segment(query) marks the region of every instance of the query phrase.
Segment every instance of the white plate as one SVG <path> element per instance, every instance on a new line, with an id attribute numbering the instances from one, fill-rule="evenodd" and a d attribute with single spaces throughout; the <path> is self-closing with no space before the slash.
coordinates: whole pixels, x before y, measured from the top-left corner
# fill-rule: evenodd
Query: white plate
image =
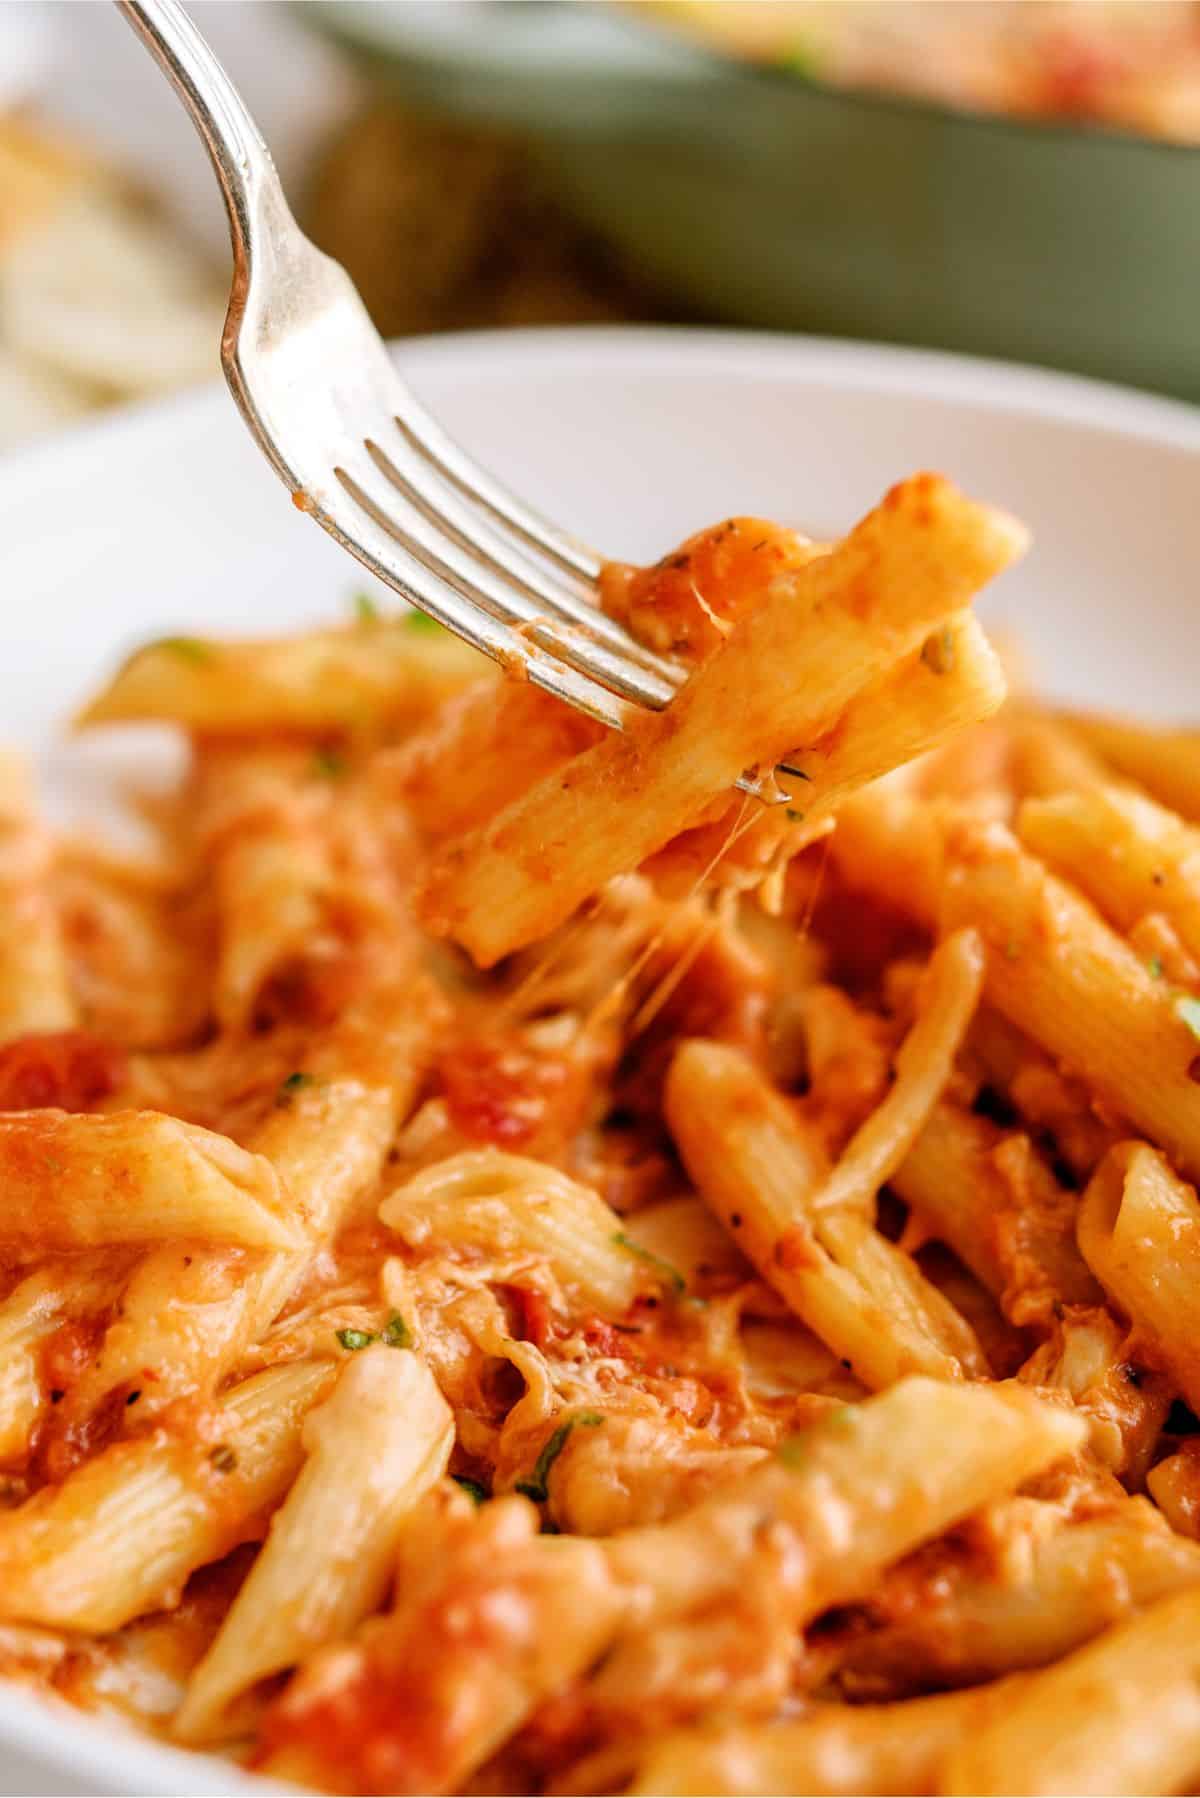
<path id="1" fill-rule="evenodd" d="M 1200 665 L 1192 622 L 1200 557 L 1200 413 L 1181 405 L 1033 371 L 914 352 L 801 340 L 702 333 L 596 330 L 458 337 L 404 346 L 399 360 L 440 419 L 517 490 L 613 555 L 655 557 L 692 529 L 733 512 L 756 512 L 830 534 L 854 520 L 898 476 L 923 466 L 944 470 L 975 495 L 1007 505 L 1033 525 L 1035 549 L 986 602 L 986 616 L 1017 626 L 1050 693 L 1169 718 L 1196 717 Z M 337 614 L 361 580 L 353 566 L 298 512 L 252 446 L 223 391 L 213 389 L 79 430 L 70 437 L 0 461 L 0 720 L 4 737 L 44 749 L 76 701 L 140 638 L 177 632 L 268 631 Z M 0 1692 L 0 1789 L 9 1793 L 228 1793 L 240 1784 L 232 1773 L 47 1713 L 21 1693 Z"/>

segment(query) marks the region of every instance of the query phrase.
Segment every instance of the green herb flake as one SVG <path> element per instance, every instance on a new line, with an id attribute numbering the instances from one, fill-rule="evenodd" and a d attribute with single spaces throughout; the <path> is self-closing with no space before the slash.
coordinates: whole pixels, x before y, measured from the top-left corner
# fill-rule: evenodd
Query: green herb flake
<path id="1" fill-rule="evenodd" d="M 328 779 L 339 779 L 346 771 L 346 759 L 338 750 L 326 747 L 319 747 L 313 751 L 312 770 L 315 775 Z"/>
<path id="2" fill-rule="evenodd" d="M 404 627 L 410 632 L 416 634 L 428 634 L 440 632 L 443 628 L 436 619 L 423 612 L 416 610 L 412 610 L 404 616 Z"/>
<path id="3" fill-rule="evenodd" d="M 686 1281 L 683 1275 L 667 1261 L 640 1245 L 623 1231 L 615 1232 L 612 1238 L 613 1242 L 653 1268 L 676 1295 L 682 1295 L 686 1290 Z"/>
<path id="4" fill-rule="evenodd" d="M 215 1470 L 223 1474 L 229 1474 L 237 1468 L 237 1457 L 233 1448 L 228 1443 L 222 1443 L 215 1446 L 210 1452 L 208 1458 L 210 1463 Z"/>
<path id="5" fill-rule="evenodd" d="M 141 1397 L 141 1389 L 133 1389 L 127 1396 L 125 1403 L 127 1407 L 136 1403 Z"/>
<path id="6" fill-rule="evenodd" d="M 361 626 L 373 626 L 381 620 L 381 612 L 376 602 L 368 593 L 361 591 L 352 596 L 356 620 Z"/>
<path id="7" fill-rule="evenodd" d="M 1147 970 L 1153 979 L 1159 980 L 1163 978 L 1164 972 L 1163 963 L 1160 956 L 1154 955 L 1146 962 Z"/>
<path id="8" fill-rule="evenodd" d="M 802 822 L 806 815 L 804 812 L 792 807 L 786 807 L 786 818 L 792 822 Z"/>
<path id="9" fill-rule="evenodd" d="M 791 1470 L 798 1469 L 806 1463 L 809 1453 L 809 1446 L 805 1433 L 800 1433 L 783 1439 L 777 1446 L 775 1451 L 777 1459 Z"/>
<path id="10" fill-rule="evenodd" d="M 181 636 L 160 639 L 146 647 L 170 654 L 182 661 L 195 665 L 202 665 L 215 660 L 215 650 L 213 646 L 199 639 Z"/>
<path id="11" fill-rule="evenodd" d="M 604 1418 L 599 1412 L 581 1411 L 564 1421 L 549 1437 L 537 1459 L 530 1480 L 516 1483 L 515 1490 L 537 1503 L 545 1503 L 548 1498 L 548 1477 L 553 1466 L 561 1454 L 571 1433 L 577 1428 L 596 1428 L 604 1424 Z"/>
<path id="12" fill-rule="evenodd" d="M 955 665 L 956 653 L 953 632 L 947 628 L 928 637 L 921 649 L 921 661 L 936 675 L 944 675 L 952 671 Z"/>
<path id="13" fill-rule="evenodd" d="M 1189 995 L 1176 997 L 1174 1008 L 1176 1015 L 1188 1028 L 1195 1037 L 1200 1039 L 1200 999 Z"/>
<path id="14" fill-rule="evenodd" d="M 483 1485 L 470 1477 L 459 1475 L 450 1475 L 451 1479 L 467 1493 L 477 1507 L 488 1501 L 490 1495 Z"/>
<path id="15" fill-rule="evenodd" d="M 1014 939 L 1010 939 L 1005 943 L 1004 950 L 1005 958 L 1010 961 L 1015 961 L 1019 956 L 1020 951 L 1018 943 Z"/>
<path id="16" fill-rule="evenodd" d="M 819 57 L 813 46 L 802 39 L 796 39 L 778 57 L 777 66 L 786 72 L 801 79 L 811 80 L 819 74 Z"/>
<path id="17" fill-rule="evenodd" d="M 55 1174 L 61 1174 L 64 1170 L 64 1163 L 50 1154 L 43 1157 L 44 1164 L 48 1171 Z"/>
<path id="18" fill-rule="evenodd" d="M 361 1350 L 377 1340 L 376 1333 L 352 1328 L 343 1328 L 336 1331 L 336 1338 L 341 1347 L 347 1351 L 354 1352 Z"/>
<path id="19" fill-rule="evenodd" d="M 276 1092 L 275 1103 L 278 1108 L 287 1108 L 298 1094 L 317 1085 L 316 1076 L 304 1071 L 294 1071 L 283 1080 Z"/>
<path id="20" fill-rule="evenodd" d="M 412 1333 L 403 1317 L 394 1312 L 382 1332 L 381 1340 L 389 1346 L 400 1348 L 408 1348 L 412 1346 L 413 1340 Z"/>

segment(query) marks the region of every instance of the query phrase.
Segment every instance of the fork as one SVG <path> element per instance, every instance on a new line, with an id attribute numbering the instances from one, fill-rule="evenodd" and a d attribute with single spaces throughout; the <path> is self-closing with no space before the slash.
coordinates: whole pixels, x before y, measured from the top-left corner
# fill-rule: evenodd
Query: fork
<path id="1" fill-rule="evenodd" d="M 266 143 L 228 75 L 178 0 L 114 0 L 185 105 L 211 157 L 228 213 L 235 269 L 220 351 L 223 374 L 250 433 L 301 509 L 401 598 L 503 665 L 614 730 L 622 730 L 629 704 L 657 710 L 668 704 L 685 677 L 679 665 L 649 651 L 599 608 L 599 581 L 604 559 L 582 540 L 547 521 L 509 492 L 450 439 L 401 379 L 346 270 L 314 246 L 295 223 Z M 770 777 L 750 770 L 736 784 L 768 802 L 787 798 Z"/>

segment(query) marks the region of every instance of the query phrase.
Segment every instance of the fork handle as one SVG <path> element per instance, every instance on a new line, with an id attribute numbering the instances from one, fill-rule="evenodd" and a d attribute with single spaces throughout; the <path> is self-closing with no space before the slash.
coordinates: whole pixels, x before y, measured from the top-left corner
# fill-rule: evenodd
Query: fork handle
<path id="1" fill-rule="evenodd" d="M 179 0 L 114 0 L 118 8 L 172 84 L 191 117 L 211 159 L 228 212 L 235 267 L 235 295 L 247 280 L 263 212 L 279 210 L 291 219 L 276 168 L 256 123 L 230 78 Z"/>

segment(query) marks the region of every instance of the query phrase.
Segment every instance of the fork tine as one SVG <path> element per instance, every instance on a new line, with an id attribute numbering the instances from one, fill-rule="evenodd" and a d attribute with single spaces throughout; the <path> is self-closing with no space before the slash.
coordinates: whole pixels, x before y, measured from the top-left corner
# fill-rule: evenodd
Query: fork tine
<path id="1" fill-rule="evenodd" d="M 379 444 L 367 438 L 365 447 L 377 467 L 414 510 L 464 551 L 536 601 L 539 614 L 561 617 L 582 628 L 587 636 L 605 644 L 626 662 L 632 661 L 669 684 L 672 690 L 682 683 L 683 673 L 676 665 L 642 646 L 598 607 L 596 589 L 581 582 L 570 581 L 531 561 L 512 540 L 503 536 L 490 525 L 486 514 L 463 503 L 454 490 L 437 479 L 437 496 L 408 476 Z"/>
<path id="2" fill-rule="evenodd" d="M 436 537 L 418 515 L 412 525 L 400 523 L 372 494 L 357 475 L 339 465 L 335 472 L 344 489 L 381 529 L 387 532 L 407 555 L 470 604 L 506 624 L 515 625 L 520 638 L 539 647 L 627 700 L 659 710 L 673 697 L 675 687 L 630 664 L 628 660 L 569 624 L 545 618 L 534 601 L 465 556 L 451 540 Z"/>
<path id="3" fill-rule="evenodd" d="M 451 585 L 412 578 L 399 564 L 398 557 L 415 560 L 398 540 L 392 527 L 350 475 L 340 468 L 335 471 L 348 494 L 359 503 L 370 523 L 350 534 L 333 514 L 318 509 L 314 514 L 321 526 L 345 549 L 414 608 L 430 616 L 507 669 L 518 669 L 532 684 L 580 710 L 612 730 L 623 731 L 626 715 L 620 698 L 552 654 L 539 653 L 538 645 L 530 643 L 531 632 L 480 609 Z M 735 782 L 737 789 L 769 806 L 788 802 L 790 795 L 779 788 L 773 776 L 748 771 Z"/>
<path id="4" fill-rule="evenodd" d="M 450 480 L 437 463 L 428 457 L 420 443 L 399 431 L 396 448 L 412 471 L 411 477 L 382 445 L 376 446 L 379 454 L 388 456 L 388 473 L 404 493 L 415 496 L 412 502 L 429 506 L 443 522 L 462 533 L 472 547 L 482 531 L 505 569 L 519 569 L 524 578 L 540 581 L 547 590 L 590 606 L 596 605 L 596 579 L 560 565 L 507 528 L 466 490 Z"/>
<path id="5" fill-rule="evenodd" d="M 346 550 L 415 609 L 430 616 L 490 658 L 614 730 L 624 729 L 625 706 L 613 693 L 561 661 L 531 645 L 511 626 L 465 600 L 449 585 L 421 578 L 419 570 L 410 573 L 405 563 L 411 561 L 392 534 L 374 520 L 370 511 L 350 529 L 336 514 L 321 509 L 313 513 L 319 523 Z"/>
<path id="6" fill-rule="evenodd" d="M 516 498 L 475 463 L 436 422 L 406 389 L 403 415 L 397 415 L 394 421 L 410 445 L 429 460 L 442 476 L 468 498 L 483 506 L 496 520 L 561 567 L 590 581 L 597 580 L 604 560 L 592 548 L 573 535 L 557 528 Z"/>

